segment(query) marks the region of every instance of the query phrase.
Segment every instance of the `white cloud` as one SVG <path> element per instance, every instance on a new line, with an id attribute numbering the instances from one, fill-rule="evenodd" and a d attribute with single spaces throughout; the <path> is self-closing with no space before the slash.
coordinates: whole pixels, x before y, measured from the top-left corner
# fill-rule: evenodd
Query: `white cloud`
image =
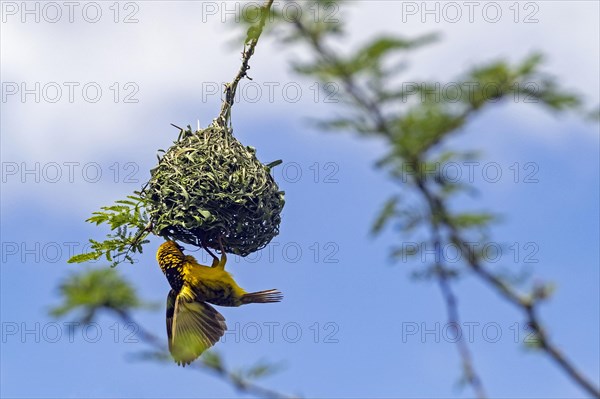
<path id="1" fill-rule="evenodd" d="M 2 161 L 96 161 L 115 158 L 142 161 L 157 148 L 166 146 L 175 136 L 168 123 L 185 125 L 199 118 L 207 125 L 218 111 L 220 94 L 203 96 L 203 90 L 231 79 L 239 66 L 240 50 L 238 46 L 232 47 L 232 39 L 238 35 L 230 22 L 223 23 L 227 10 L 217 9 L 217 15 L 207 14 L 209 3 L 234 9 L 235 3 L 171 2 L 136 2 L 140 9 L 120 9 L 119 20 L 134 10 L 138 23 L 114 23 L 113 3 L 101 3 L 103 14 L 99 23 L 88 23 L 75 11 L 73 24 L 64 19 L 54 24 L 43 21 L 22 23 L 19 15 L 3 15 L 1 42 L 1 70 L 3 84 L 26 84 L 30 90 L 39 81 L 42 98 L 38 105 L 29 94 L 23 104 L 15 94 L 2 103 Z M 535 16 L 540 22 L 531 24 L 515 23 L 509 2 L 499 2 L 504 16 L 498 23 L 489 23 L 476 11 L 474 24 L 465 19 L 456 23 L 436 22 L 432 15 L 425 15 L 428 22 L 422 24 L 420 12 L 403 17 L 403 8 L 410 4 L 421 6 L 421 2 L 363 1 L 350 3 L 335 16 L 347 15 L 350 37 L 345 44 L 348 48 L 378 33 L 398 33 L 408 37 L 437 31 L 443 34 L 441 42 L 419 51 L 408 58 L 412 65 L 406 78 L 451 79 L 467 67 L 501 56 L 517 61 L 533 50 L 543 51 L 548 57 L 547 70 L 559 77 L 562 83 L 586 95 L 593 105 L 598 102 L 599 39 L 598 30 L 598 2 L 535 2 L 540 7 Z M 245 81 L 248 96 L 253 96 L 253 89 L 259 89 L 263 97 L 257 104 L 247 101 L 236 106 L 237 115 L 255 114 L 262 118 L 284 114 L 292 118 L 331 111 L 321 101 L 314 102 L 314 85 L 291 74 L 287 63 L 292 55 L 301 56 L 303 51 L 296 49 L 288 50 L 265 37 L 252 61 L 252 82 Z M 102 97 L 98 103 L 87 102 L 81 89 L 88 82 L 102 89 Z M 297 104 L 285 100 L 285 96 L 294 95 L 292 86 L 287 94 L 282 90 L 286 83 L 299 81 L 303 96 Z M 74 89 L 74 103 L 68 102 L 69 90 L 66 82 L 79 82 Z M 56 104 L 44 100 L 55 96 L 56 85 L 62 89 L 62 96 Z M 122 103 L 128 93 L 139 103 Z M 445 3 L 427 2 L 428 6 L 443 9 Z M 269 101 L 269 84 L 280 84 L 273 87 L 273 101 Z M 117 86 L 119 90 L 119 102 L 113 102 Z M 527 119 L 527 110 L 518 116 Z M 465 13 L 464 3 L 457 2 Z"/>

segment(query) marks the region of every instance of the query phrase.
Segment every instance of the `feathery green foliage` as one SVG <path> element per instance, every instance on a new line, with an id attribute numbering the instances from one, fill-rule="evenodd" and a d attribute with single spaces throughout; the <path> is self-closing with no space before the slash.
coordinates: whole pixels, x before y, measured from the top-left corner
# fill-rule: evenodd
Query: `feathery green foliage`
<path id="1" fill-rule="evenodd" d="M 69 259 L 67 263 L 80 263 L 98 259 L 103 256 L 110 262 L 113 267 L 124 261 L 135 263 L 131 253 L 142 253 L 144 244 L 150 242 L 144 238 L 150 233 L 149 219 L 144 209 L 145 200 L 138 196 L 133 195 L 126 197 L 129 199 L 116 201 L 114 205 L 102 208 L 85 221 L 98 225 L 107 223 L 111 230 L 104 241 L 89 240 L 91 244 L 91 252 L 75 255 Z"/>
<path id="2" fill-rule="evenodd" d="M 51 309 L 50 314 L 55 317 L 61 317 L 76 310 L 80 312 L 78 319 L 84 324 L 92 321 L 101 309 L 113 311 L 119 313 L 126 312 L 147 306 L 138 297 L 134 288 L 113 269 L 106 268 L 102 269 L 95 269 L 83 272 L 73 273 L 60 284 L 59 289 L 63 303 Z"/>

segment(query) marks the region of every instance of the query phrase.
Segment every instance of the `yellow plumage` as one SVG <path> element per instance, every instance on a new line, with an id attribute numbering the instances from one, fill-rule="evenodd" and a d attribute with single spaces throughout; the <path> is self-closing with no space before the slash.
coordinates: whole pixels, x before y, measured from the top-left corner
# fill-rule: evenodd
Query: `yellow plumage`
<path id="1" fill-rule="evenodd" d="M 173 241 L 167 241 L 158 248 L 157 260 L 171 287 L 167 300 L 167 330 L 170 352 L 177 363 L 184 366 L 190 363 L 218 341 L 227 328 L 223 316 L 208 303 L 223 306 L 239 306 L 250 303 L 268 303 L 281 301 L 282 295 L 278 290 L 270 290 L 248 293 L 239 286 L 228 272 L 224 270 L 227 258 L 223 251 L 220 261 L 215 259 L 211 267 L 199 264 L 193 256 L 183 254 L 183 248 Z"/>

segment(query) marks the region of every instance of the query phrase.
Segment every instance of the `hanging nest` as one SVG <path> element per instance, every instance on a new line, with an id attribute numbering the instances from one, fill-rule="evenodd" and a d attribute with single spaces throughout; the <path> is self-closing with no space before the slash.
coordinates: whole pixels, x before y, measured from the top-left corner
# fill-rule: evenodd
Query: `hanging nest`
<path id="1" fill-rule="evenodd" d="M 193 133 L 190 127 L 181 131 L 180 136 L 159 161 L 159 165 L 151 171 L 151 178 L 143 195 L 146 201 L 148 212 L 153 222 L 153 230 L 163 237 L 194 245 L 220 249 L 219 237 L 226 252 L 244 256 L 263 248 L 279 233 L 280 215 L 284 205 L 284 192 L 280 191 L 269 171 L 274 164 L 263 165 L 256 157 L 254 148 L 242 145 L 232 134 L 231 129 L 214 124 L 205 129 Z"/>

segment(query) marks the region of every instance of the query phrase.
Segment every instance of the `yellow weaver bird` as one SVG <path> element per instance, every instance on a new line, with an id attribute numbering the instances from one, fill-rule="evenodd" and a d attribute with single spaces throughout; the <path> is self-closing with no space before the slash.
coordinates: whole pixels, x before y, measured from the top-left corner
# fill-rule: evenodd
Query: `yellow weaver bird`
<path id="1" fill-rule="evenodd" d="M 221 306 L 239 306 L 251 303 L 266 303 L 282 301 L 282 293 L 274 289 L 248 293 L 237 284 L 230 273 L 224 270 L 227 259 L 225 252 L 221 251 L 221 260 L 215 257 L 211 266 L 200 265 L 193 256 L 183 254 L 183 248 L 173 241 L 167 241 L 160 246 L 157 253 L 157 260 L 171 287 L 167 300 L 166 321 L 169 349 L 176 363 L 184 366 L 190 363 L 218 341 L 227 328 L 224 317 L 213 307 L 209 303 Z"/>

